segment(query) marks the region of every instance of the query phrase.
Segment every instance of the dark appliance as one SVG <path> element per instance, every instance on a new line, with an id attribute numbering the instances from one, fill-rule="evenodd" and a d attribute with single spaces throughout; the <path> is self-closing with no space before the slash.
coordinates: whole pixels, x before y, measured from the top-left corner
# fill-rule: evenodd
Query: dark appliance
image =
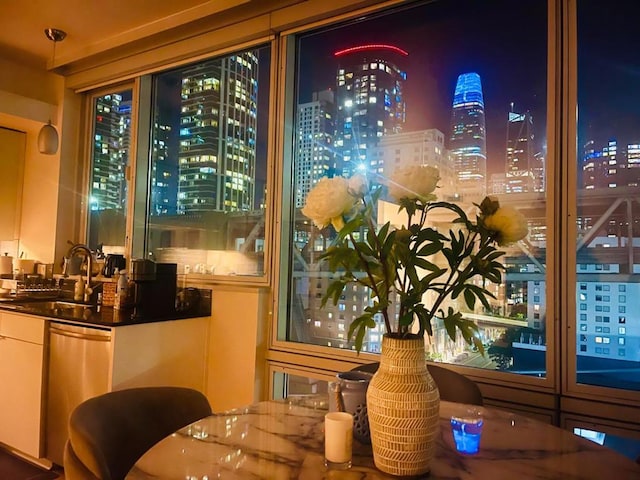
<path id="1" fill-rule="evenodd" d="M 102 274 L 105 277 L 109 278 L 113 276 L 116 271 L 123 271 L 126 267 L 126 260 L 124 256 L 119 254 L 108 254 L 106 257 Z"/>
<path id="2" fill-rule="evenodd" d="M 135 259 L 130 262 L 130 279 L 134 284 L 134 318 L 160 318 L 172 315 L 176 310 L 177 272 L 177 263 L 157 263 L 147 259 Z"/>

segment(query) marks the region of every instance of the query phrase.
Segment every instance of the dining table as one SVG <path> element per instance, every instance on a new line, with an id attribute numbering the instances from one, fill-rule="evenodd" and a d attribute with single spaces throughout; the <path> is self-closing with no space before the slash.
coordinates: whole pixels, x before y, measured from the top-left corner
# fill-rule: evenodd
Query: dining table
<path id="1" fill-rule="evenodd" d="M 324 463 L 324 417 L 328 410 L 328 395 L 310 395 L 260 402 L 245 407 L 214 414 L 172 433 L 147 451 L 128 474 L 127 480 L 297 479 L 304 480 L 340 479 L 349 480 L 397 479 L 375 468 L 371 444 L 353 440 L 352 467 L 346 470 L 328 469 Z M 435 452 L 429 473 L 421 478 L 449 480 L 488 479 L 553 479 L 564 480 L 587 479 L 640 480 L 640 465 L 613 450 L 578 436 L 571 432 L 531 418 L 493 407 L 481 407 L 484 423 L 479 451 L 472 455 L 456 452 L 450 424 L 450 417 L 464 413 L 470 406 L 441 400 L 439 430 Z"/>

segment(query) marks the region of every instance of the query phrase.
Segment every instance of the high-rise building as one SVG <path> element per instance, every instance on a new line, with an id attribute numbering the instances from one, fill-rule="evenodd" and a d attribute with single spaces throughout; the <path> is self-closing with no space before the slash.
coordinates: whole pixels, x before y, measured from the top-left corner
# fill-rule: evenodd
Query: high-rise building
<path id="1" fill-rule="evenodd" d="M 173 132 L 170 125 L 161 124 L 156 121 L 154 124 L 154 128 L 152 152 L 151 193 L 151 207 L 150 211 L 151 215 L 172 215 L 176 214 L 176 203 L 178 174 L 176 161 L 171 161 L 171 155 L 169 151 L 171 143 L 170 138 Z"/>
<path id="2" fill-rule="evenodd" d="M 522 113 L 513 112 L 513 104 L 511 104 L 511 110 L 508 114 L 506 156 L 506 162 L 505 169 L 507 185 L 507 192 L 516 193 L 525 193 L 535 191 L 535 185 L 534 168 L 536 160 L 534 156 L 534 147 L 533 142 L 534 138 L 533 123 L 533 119 L 529 111 Z"/>
<path id="3" fill-rule="evenodd" d="M 95 121 L 93 167 L 90 206 L 90 210 L 122 210 L 126 208 L 126 192 L 125 171 L 129 160 L 128 155 L 129 147 L 131 116 L 131 100 L 124 100 L 120 94 L 110 94 L 99 97 L 96 101 L 95 110 Z"/>
<path id="4" fill-rule="evenodd" d="M 486 195 L 486 159 L 486 136 L 484 103 L 480 76 L 476 73 L 472 72 L 459 75 L 454 94 L 451 127 L 450 148 L 458 180 L 457 188 L 460 195 L 464 201 L 475 201 L 480 200 Z"/>
<path id="5" fill-rule="evenodd" d="M 588 190 L 617 187 L 619 183 L 619 178 L 620 156 L 625 157 L 624 152 L 618 152 L 617 140 L 613 139 L 608 141 L 606 146 L 601 149 L 597 148 L 593 140 L 588 141 L 583 148 L 583 152 L 581 170 L 582 183 L 581 188 Z"/>
<path id="6" fill-rule="evenodd" d="M 533 176 L 534 180 L 534 192 L 546 192 L 546 155 L 542 150 L 534 154 L 534 163 L 532 167 Z"/>
<path id="7" fill-rule="evenodd" d="M 456 175 L 448 150 L 444 147 L 445 134 L 437 129 L 428 129 L 419 131 L 398 133 L 381 138 L 377 146 L 371 149 L 368 167 L 368 171 L 374 174 L 373 178 L 380 177 L 388 178 L 397 167 L 414 165 L 438 167 L 441 178 L 435 193 L 440 200 L 452 200 L 455 193 Z"/>
<path id="8" fill-rule="evenodd" d="M 335 158 L 333 145 L 334 123 L 334 94 L 330 89 L 319 92 L 313 92 L 312 101 L 298 105 L 298 124 L 295 170 L 296 191 L 295 196 L 295 206 L 299 208 L 303 207 L 308 193 L 322 177 L 331 176 L 335 167 Z"/>
<path id="9" fill-rule="evenodd" d="M 258 59 L 255 52 L 245 52 L 240 54 L 197 64 L 183 71 L 181 91 L 180 139 L 178 197 L 178 213 L 249 211 L 254 208 L 255 180 L 258 73 Z"/>
<path id="10" fill-rule="evenodd" d="M 339 172 L 348 177 L 360 169 L 366 168 L 369 163 L 368 156 L 369 151 L 384 135 L 400 133 L 405 122 L 404 84 L 406 80 L 406 73 L 401 69 L 400 62 L 409 54 L 396 46 L 380 44 L 368 44 L 354 47 L 335 52 L 334 56 L 339 62 L 336 78 L 336 134 L 335 143 Z"/>

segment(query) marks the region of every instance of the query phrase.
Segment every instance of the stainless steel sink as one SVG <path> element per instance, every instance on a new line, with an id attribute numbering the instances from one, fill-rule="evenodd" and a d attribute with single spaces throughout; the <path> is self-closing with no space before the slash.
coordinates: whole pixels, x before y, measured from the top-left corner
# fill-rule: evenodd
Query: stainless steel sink
<path id="1" fill-rule="evenodd" d="M 63 300 L 50 300 L 46 301 L 27 301 L 13 304 L 12 309 L 19 311 L 27 312 L 45 316 L 85 319 L 91 316 L 95 309 L 94 305 Z"/>
<path id="2" fill-rule="evenodd" d="M 68 308 L 93 308 L 93 305 L 80 302 L 76 302 L 65 300 L 55 300 L 53 301 L 45 301 L 27 302 L 24 303 L 33 306 L 38 306 L 43 309 Z"/>

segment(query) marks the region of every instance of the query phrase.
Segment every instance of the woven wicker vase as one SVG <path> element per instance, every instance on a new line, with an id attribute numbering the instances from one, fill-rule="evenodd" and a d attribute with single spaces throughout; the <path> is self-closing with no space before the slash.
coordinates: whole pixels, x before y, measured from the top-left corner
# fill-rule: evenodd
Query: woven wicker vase
<path id="1" fill-rule="evenodd" d="M 370 383 L 367 393 L 367 406 L 369 423 L 375 466 L 385 473 L 398 476 L 412 476 L 425 474 L 429 471 L 436 445 L 436 439 L 439 432 L 439 391 L 426 366 L 424 340 L 418 337 L 399 339 L 385 335 L 383 339 L 380 366 Z"/>

